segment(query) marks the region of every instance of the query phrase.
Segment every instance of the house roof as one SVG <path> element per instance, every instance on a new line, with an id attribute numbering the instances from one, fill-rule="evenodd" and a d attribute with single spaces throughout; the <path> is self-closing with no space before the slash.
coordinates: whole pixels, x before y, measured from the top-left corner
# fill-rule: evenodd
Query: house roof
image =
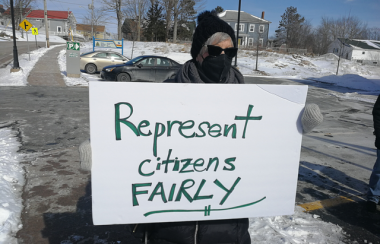
<path id="1" fill-rule="evenodd" d="M 89 31 L 91 32 L 92 27 L 91 25 L 83 24 L 76 24 L 76 30 L 79 31 Z M 97 32 L 104 32 L 105 30 L 105 26 L 103 26 L 97 25 L 99 26 L 94 26 L 94 31 Z"/>
<path id="2" fill-rule="evenodd" d="M 243 11 L 240 11 L 240 22 L 259 23 L 263 23 L 267 24 L 272 23 L 269 21 L 250 14 Z M 222 20 L 227 21 L 236 21 L 237 23 L 238 17 L 238 11 L 234 10 L 225 10 L 225 11 L 218 14 L 218 15 Z"/>
<path id="3" fill-rule="evenodd" d="M 380 50 L 380 41 L 368 40 L 351 39 L 339 38 L 338 39 L 338 40 L 346 45 L 350 46 L 354 48 L 360 49 L 379 50 Z"/>
<path id="4" fill-rule="evenodd" d="M 22 10 L 22 14 L 23 16 L 27 14 L 30 10 L 31 12 L 31 8 L 23 8 Z M 9 7 L 8 9 L 4 11 L 3 15 L 11 15 L 11 10 Z M 16 7 L 14 9 L 14 14 L 17 16 L 19 16 L 19 9 L 20 8 Z"/>
<path id="5" fill-rule="evenodd" d="M 70 11 L 55 11 L 47 10 L 47 18 L 50 19 L 68 19 L 69 14 L 73 13 Z M 33 10 L 25 17 L 28 18 L 44 18 L 44 10 Z"/>

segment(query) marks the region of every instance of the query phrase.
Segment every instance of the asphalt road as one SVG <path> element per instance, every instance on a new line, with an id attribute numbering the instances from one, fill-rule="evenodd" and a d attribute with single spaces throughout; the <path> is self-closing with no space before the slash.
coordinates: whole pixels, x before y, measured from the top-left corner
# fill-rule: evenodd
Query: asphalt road
<path id="1" fill-rule="evenodd" d="M 90 173 L 80 170 L 79 154 L 77 149 L 80 143 L 89 137 L 89 104 L 87 88 L 65 87 L 1 87 L 0 92 L 0 127 L 9 127 L 18 132 L 18 137 L 21 144 L 20 152 L 25 154 L 24 168 L 26 173 L 26 184 L 23 191 L 23 199 L 24 209 L 22 215 L 23 228 L 17 235 L 20 243 L 118 243 L 126 239 L 126 225 L 106 226 L 92 226 Z M 316 84 L 320 87 L 310 86 L 307 101 L 318 104 L 324 116 L 323 124 L 303 137 L 299 175 L 297 189 L 296 204 L 306 204 L 321 200 L 324 206 L 309 213 L 319 215 L 322 220 L 340 225 L 346 233 L 344 243 L 380 243 L 380 213 L 368 214 L 364 209 L 364 199 L 370 173 L 376 158 L 373 142 L 371 109 L 373 104 L 369 102 L 346 99 L 342 91 L 325 84 Z M 246 83 L 257 84 L 275 84 L 300 85 L 308 82 L 268 78 L 257 78 L 245 77 Z M 341 201 L 336 204 L 328 204 L 325 200 L 338 199 L 345 197 L 350 201 Z M 359 90 L 358 95 L 372 100 L 376 98 L 375 94 L 362 94 Z"/>
<path id="2" fill-rule="evenodd" d="M 4 66 L 13 61 L 13 50 L 14 46 L 13 45 L 13 41 L 2 41 L 0 47 L 0 68 L 4 67 Z M 20 55 L 28 52 L 28 42 L 29 44 L 29 50 L 32 51 L 37 49 L 38 48 L 47 46 L 45 42 L 37 42 L 37 48 L 36 46 L 36 42 L 33 40 L 29 40 L 29 42 L 21 41 L 16 41 L 18 55 Z M 50 45 L 62 45 L 62 43 L 50 43 Z"/>

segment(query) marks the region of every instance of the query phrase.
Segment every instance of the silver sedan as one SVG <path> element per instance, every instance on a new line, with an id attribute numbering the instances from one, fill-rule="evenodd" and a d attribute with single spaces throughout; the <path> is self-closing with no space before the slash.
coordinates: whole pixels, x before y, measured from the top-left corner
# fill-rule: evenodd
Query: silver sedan
<path id="1" fill-rule="evenodd" d="M 93 74 L 97 72 L 99 72 L 106 66 L 120 64 L 127 62 L 130 59 L 118 53 L 110 51 L 95 51 L 86 53 L 80 55 L 80 70 L 84 70 L 88 73 Z"/>

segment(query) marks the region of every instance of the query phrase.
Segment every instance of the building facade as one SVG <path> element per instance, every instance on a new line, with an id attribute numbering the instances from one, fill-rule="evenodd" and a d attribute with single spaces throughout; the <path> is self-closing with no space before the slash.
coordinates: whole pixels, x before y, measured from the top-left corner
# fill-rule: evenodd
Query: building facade
<path id="1" fill-rule="evenodd" d="M 49 33 L 55 35 L 62 36 L 64 37 L 70 35 L 72 31 L 72 33 L 76 33 L 76 19 L 74 15 L 71 11 L 55 11 L 47 10 L 47 20 L 49 28 Z M 26 17 L 27 20 L 36 27 L 38 28 L 41 33 L 45 32 L 44 10 L 32 10 Z"/>
<path id="2" fill-rule="evenodd" d="M 328 52 L 336 54 L 336 55 L 349 60 L 354 60 L 359 63 L 374 65 L 380 65 L 380 41 L 370 40 L 349 39 L 343 38 L 338 38 L 329 45 Z"/>
<path id="3" fill-rule="evenodd" d="M 261 18 L 247 13 L 243 11 L 240 11 L 240 18 L 238 44 L 239 46 L 248 47 L 256 47 L 258 43 L 260 47 L 267 47 L 268 43 L 268 37 L 270 21 L 264 19 L 264 12 L 262 12 Z M 235 34 L 237 35 L 238 11 L 232 10 L 227 10 L 218 14 L 219 17 L 226 22 L 235 30 Z"/>
<path id="4" fill-rule="evenodd" d="M 78 34 L 80 34 L 84 36 L 85 40 L 92 40 L 92 27 L 91 25 L 83 24 L 77 24 L 76 26 L 76 30 Z M 93 33 L 96 39 L 97 38 L 102 39 L 106 39 L 107 37 L 105 29 L 105 26 L 97 25 L 98 26 L 93 26 Z"/>

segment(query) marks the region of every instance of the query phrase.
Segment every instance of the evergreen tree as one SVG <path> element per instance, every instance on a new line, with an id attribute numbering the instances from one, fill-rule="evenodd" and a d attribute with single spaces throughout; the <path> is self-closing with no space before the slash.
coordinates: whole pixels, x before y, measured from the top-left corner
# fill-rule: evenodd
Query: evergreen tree
<path id="1" fill-rule="evenodd" d="M 124 38 L 125 38 L 128 40 L 136 40 L 137 34 L 137 22 L 133 19 L 125 19 L 123 24 L 121 28 L 122 33 Z"/>
<path id="2" fill-rule="evenodd" d="M 214 10 L 219 14 L 220 13 L 224 11 L 224 10 L 221 6 L 217 6 Z"/>
<path id="3" fill-rule="evenodd" d="M 157 1 L 152 1 L 152 4 L 147 13 L 147 17 L 145 18 L 144 25 L 145 30 L 144 35 L 145 36 L 147 40 L 154 41 L 165 41 L 165 25 L 164 16 L 162 13 L 163 7 L 159 6 L 159 2 L 156 0 Z"/>
<path id="4" fill-rule="evenodd" d="M 275 42 L 276 46 L 280 46 L 280 45 L 285 43 L 288 47 L 293 48 L 297 48 L 299 44 L 301 31 L 303 22 L 305 21 L 305 17 L 301 17 L 301 15 L 297 13 L 297 8 L 291 6 L 286 9 L 284 14 L 280 17 L 283 18 L 280 20 L 278 29 L 274 32 L 276 32 L 276 37 Z"/>

